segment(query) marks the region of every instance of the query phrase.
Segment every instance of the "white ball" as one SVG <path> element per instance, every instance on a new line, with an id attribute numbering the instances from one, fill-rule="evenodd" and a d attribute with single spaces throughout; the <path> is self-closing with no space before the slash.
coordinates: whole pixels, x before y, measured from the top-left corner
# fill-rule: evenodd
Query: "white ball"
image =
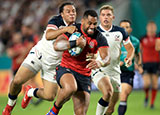
<path id="1" fill-rule="evenodd" d="M 82 48 L 78 47 L 73 47 L 75 48 L 72 48 L 68 50 L 71 55 L 71 56 L 75 56 L 79 55 L 82 51 Z M 74 33 L 69 37 L 69 41 L 72 41 L 78 39 L 81 35 L 81 33 L 77 32 Z"/>

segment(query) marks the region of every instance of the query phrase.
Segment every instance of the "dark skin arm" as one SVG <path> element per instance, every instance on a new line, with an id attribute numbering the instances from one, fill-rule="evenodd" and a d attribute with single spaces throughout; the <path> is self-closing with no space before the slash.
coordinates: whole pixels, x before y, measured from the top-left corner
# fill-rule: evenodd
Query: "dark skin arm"
<path id="1" fill-rule="evenodd" d="M 90 69 L 95 69 L 99 68 L 103 66 L 104 67 L 110 64 L 110 59 L 108 51 L 108 48 L 99 48 L 99 51 L 98 49 L 101 58 L 102 60 L 102 61 L 94 59 L 91 59 L 89 60 L 90 62 L 86 67 Z"/>
<path id="2" fill-rule="evenodd" d="M 70 45 L 69 41 L 67 40 L 65 36 L 61 35 L 59 36 L 58 36 L 54 44 L 54 47 L 55 51 L 63 51 L 67 50 L 71 48 Z M 86 45 L 86 41 L 83 37 L 82 35 L 81 37 L 79 37 L 76 41 L 76 46 L 78 46 L 82 48 L 83 49 Z"/>

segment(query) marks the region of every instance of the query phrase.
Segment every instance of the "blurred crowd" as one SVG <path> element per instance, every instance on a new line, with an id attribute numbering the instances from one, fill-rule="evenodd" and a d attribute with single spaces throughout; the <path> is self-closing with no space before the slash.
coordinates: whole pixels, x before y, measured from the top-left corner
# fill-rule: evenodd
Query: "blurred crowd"
<path id="1" fill-rule="evenodd" d="M 43 34 L 43 30 L 44 31 L 48 21 L 53 15 L 57 15 L 58 13 L 58 7 L 61 3 L 67 1 L 65 0 L 0 0 L 0 55 L 4 53 L 6 50 L 6 48 L 10 47 L 13 43 L 13 39 L 14 34 L 17 34 L 17 31 L 22 37 L 24 33 L 22 33 L 22 27 L 26 26 L 26 28 L 31 28 L 30 32 L 28 33 L 31 34 L 36 33 L 39 37 Z M 96 8 L 98 5 L 103 3 L 104 2 L 111 1 L 109 0 L 72 0 L 72 2 L 74 2 L 77 8 L 78 14 L 77 21 L 79 21 L 81 16 L 82 16 L 84 10 L 88 8 Z"/>

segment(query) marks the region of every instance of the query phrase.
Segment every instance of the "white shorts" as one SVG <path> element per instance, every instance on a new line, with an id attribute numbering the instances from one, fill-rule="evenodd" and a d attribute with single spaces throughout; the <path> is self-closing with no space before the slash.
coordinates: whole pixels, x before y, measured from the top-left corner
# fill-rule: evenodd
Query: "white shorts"
<path id="1" fill-rule="evenodd" d="M 98 88 L 98 82 L 104 77 L 109 77 L 110 80 L 113 88 L 114 92 L 121 92 L 121 87 L 120 74 L 110 75 L 109 74 L 105 72 L 100 70 L 101 69 L 96 69 L 98 70 L 93 70 L 92 73 L 91 77 L 92 75 L 92 80 L 97 88 Z"/>
<path id="2" fill-rule="evenodd" d="M 36 74 L 41 70 L 41 78 L 54 83 L 57 83 L 55 78 L 56 72 L 55 67 L 56 69 L 56 65 L 54 64 L 49 64 L 49 65 L 44 62 L 46 62 L 45 58 L 46 54 L 36 48 L 36 47 L 37 46 L 33 47 L 30 51 L 28 55 L 23 62 L 22 65 L 23 66 L 27 68 Z"/>

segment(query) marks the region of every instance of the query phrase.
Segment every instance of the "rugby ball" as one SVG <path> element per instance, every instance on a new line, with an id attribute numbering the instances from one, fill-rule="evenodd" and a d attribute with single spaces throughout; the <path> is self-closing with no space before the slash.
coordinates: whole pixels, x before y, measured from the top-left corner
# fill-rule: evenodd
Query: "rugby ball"
<path id="1" fill-rule="evenodd" d="M 77 56 L 82 52 L 82 48 L 78 47 L 73 47 L 75 48 L 72 48 L 68 50 L 71 56 Z M 81 35 L 81 33 L 77 32 L 73 33 L 69 38 L 69 41 L 72 41 L 78 39 Z"/>

